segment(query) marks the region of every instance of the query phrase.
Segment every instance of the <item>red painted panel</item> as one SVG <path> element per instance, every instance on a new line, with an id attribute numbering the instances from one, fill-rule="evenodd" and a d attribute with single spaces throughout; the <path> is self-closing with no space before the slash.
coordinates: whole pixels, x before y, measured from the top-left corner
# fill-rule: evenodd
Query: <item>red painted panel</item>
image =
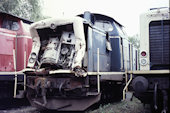
<path id="1" fill-rule="evenodd" d="M 9 29 L 0 28 L 0 32 L 3 33 L 5 33 L 11 35 L 16 35 L 16 32 L 15 31 L 7 30 Z"/>
<path id="2" fill-rule="evenodd" d="M 16 65 L 17 71 L 24 69 L 24 53 L 26 50 L 26 64 L 28 61 L 29 55 L 31 51 L 32 47 L 32 41 L 31 36 L 29 39 L 30 33 L 29 35 L 29 31 L 24 31 L 23 29 L 22 22 L 19 20 L 20 29 L 18 31 L 14 31 L 2 28 L 0 28 L 0 71 L 9 72 L 14 71 L 13 51 L 13 49 L 15 49 L 16 55 Z"/>
<path id="3" fill-rule="evenodd" d="M 32 45 L 32 39 L 27 38 L 23 37 L 19 37 L 21 38 L 17 38 L 17 71 L 19 71 L 23 69 L 24 69 L 24 52 L 26 52 L 26 63 L 27 65 L 28 58 L 31 51 Z"/>
<path id="4" fill-rule="evenodd" d="M 28 39 L 27 37 L 26 41 L 26 45 L 25 43 L 26 49 L 26 60 L 27 58 L 26 63 L 26 67 L 27 65 L 29 56 L 31 52 L 32 48 L 32 39 Z"/>
<path id="5" fill-rule="evenodd" d="M 3 55 L 13 55 L 14 42 L 14 38 L 10 37 L 4 36 L 0 34 L 0 54 Z"/>
<path id="6" fill-rule="evenodd" d="M 16 33 L 15 32 L 3 29 L 0 29 L 0 71 L 14 71 L 13 56 L 13 51 L 15 44 L 15 39 L 14 39 L 16 35 L 15 35 Z"/>
<path id="7" fill-rule="evenodd" d="M 17 38 L 17 71 L 19 71 L 23 69 L 24 69 L 24 53 L 25 49 L 24 42 L 25 44 L 24 40 L 25 41 L 23 37 L 19 37 L 21 38 Z"/>
<path id="8" fill-rule="evenodd" d="M 14 71 L 13 60 L 13 56 L 9 55 L 0 55 L 0 71 L 7 72 L 5 71 L 11 72 L 9 71 Z"/>

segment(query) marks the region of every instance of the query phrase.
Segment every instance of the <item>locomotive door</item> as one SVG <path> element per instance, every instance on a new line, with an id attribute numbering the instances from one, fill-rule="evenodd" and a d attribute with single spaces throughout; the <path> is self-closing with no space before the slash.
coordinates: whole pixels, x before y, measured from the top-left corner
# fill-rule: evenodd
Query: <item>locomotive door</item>
<path id="1" fill-rule="evenodd" d="M 92 45 L 93 51 L 93 71 L 97 71 L 97 50 L 99 47 L 99 70 L 102 71 L 109 71 L 110 69 L 110 64 L 109 53 L 106 48 L 106 34 L 95 29 L 93 29 L 93 41 Z"/>

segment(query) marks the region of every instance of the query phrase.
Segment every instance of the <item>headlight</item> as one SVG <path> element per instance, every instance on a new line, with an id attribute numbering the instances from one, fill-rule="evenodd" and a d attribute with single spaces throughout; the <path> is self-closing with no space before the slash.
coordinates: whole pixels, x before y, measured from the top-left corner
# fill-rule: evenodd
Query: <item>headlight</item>
<path id="1" fill-rule="evenodd" d="M 30 63 L 34 63 L 35 61 L 35 59 L 31 58 L 29 60 Z"/>
<path id="2" fill-rule="evenodd" d="M 147 63 L 147 59 L 146 58 L 142 58 L 140 61 L 141 65 L 146 65 Z"/>
<path id="3" fill-rule="evenodd" d="M 53 23 L 51 23 L 50 27 L 51 29 L 55 29 L 56 27 L 57 26 Z"/>
<path id="4" fill-rule="evenodd" d="M 69 51 L 70 50 L 66 47 L 64 47 L 63 49 L 62 47 L 61 54 L 63 54 L 64 55 L 68 53 Z"/>
<path id="5" fill-rule="evenodd" d="M 31 58 L 36 59 L 37 58 L 36 53 L 31 53 Z"/>
<path id="6" fill-rule="evenodd" d="M 35 62 L 37 57 L 36 53 L 32 52 L 34 53 L 31 53 L 31 58 L 29 60 L 30 63 L 34 63 Z"/>

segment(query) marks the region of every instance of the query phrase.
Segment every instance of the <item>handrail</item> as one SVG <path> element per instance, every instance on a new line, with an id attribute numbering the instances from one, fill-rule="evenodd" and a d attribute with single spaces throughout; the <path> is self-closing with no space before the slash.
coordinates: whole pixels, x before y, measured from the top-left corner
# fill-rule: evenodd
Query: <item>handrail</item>
<path id="1" fill-rule="evenodd" d="M 157 74 L 170 74 L 170 70 L 166 69 L 168 70 L 139 70 L 133 71 L 135 70 L 131 71 L 129 71 L 126 73 L 133 74 L 150 74 L 148 75 Z"/>
<path id="2" fill-rule="evenodd" d="M 126 70 L 125 72 L 125 84 L 129 83 L 128 82 L 128 75 Z M 128 90 L 128 88 L 126 88 L 126 93 Z"/>
<path id="3" fill-rule="evenodd" d="M 26 59 L 27 59 L 26 55 L 26 51 L 24 51 L 24 70 L 26 67 Z M 26 89 L 26 74 L 24 72 L 24 92 Z"/>
<path id="4" fill-rule="evenodd" d="M 13 49 L 13 58 L 14 64 L 15 76 L 14 89 L 14 98 L 16 98 L 16 94 L 17 86 L 17 77 L 16 66 L 16 62 L 15 49 Z"/>
<path id="5" fill-rule="evenodd" d="M 100 78 L 99 71 L 100 67 L 99 64 L 100 66 L 99 53 L 99 48 L 97 48 L 97 90 L 99 94 L 100 92 Z"/>
<path id="6" fill-rule="evenodd" d="M 130 74 L 130 78 L 126 85 L 125 86 L 123 90 L 123 100 L 125 100 L 125 91 L 129 85 L 132 80 L 132 74 Z"/>

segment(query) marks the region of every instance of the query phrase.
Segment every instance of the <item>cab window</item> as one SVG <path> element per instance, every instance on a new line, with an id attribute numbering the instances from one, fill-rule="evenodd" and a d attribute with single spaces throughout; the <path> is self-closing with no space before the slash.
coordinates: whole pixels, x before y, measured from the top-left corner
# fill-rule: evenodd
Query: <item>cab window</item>
<path id="1" fill-rule="evenodd" d="M 19 23 L 16 21 L 12 20 L 8 20 L 4 19 L 2 23 L 2 28 L 4 28 L 10 30 L 16 31 L 19 30 Z"/>
<path id="2" fill-rule="evenodd" d="M 98 27 L 103 30 L 107 32 L 109 31 L 113 31 L 113 27 L 111 23 L 109 21 L 105 21 L 99 20 L 100 21 L 95 21 L 95 24 L 93 24 L 97 27 Z"/>

